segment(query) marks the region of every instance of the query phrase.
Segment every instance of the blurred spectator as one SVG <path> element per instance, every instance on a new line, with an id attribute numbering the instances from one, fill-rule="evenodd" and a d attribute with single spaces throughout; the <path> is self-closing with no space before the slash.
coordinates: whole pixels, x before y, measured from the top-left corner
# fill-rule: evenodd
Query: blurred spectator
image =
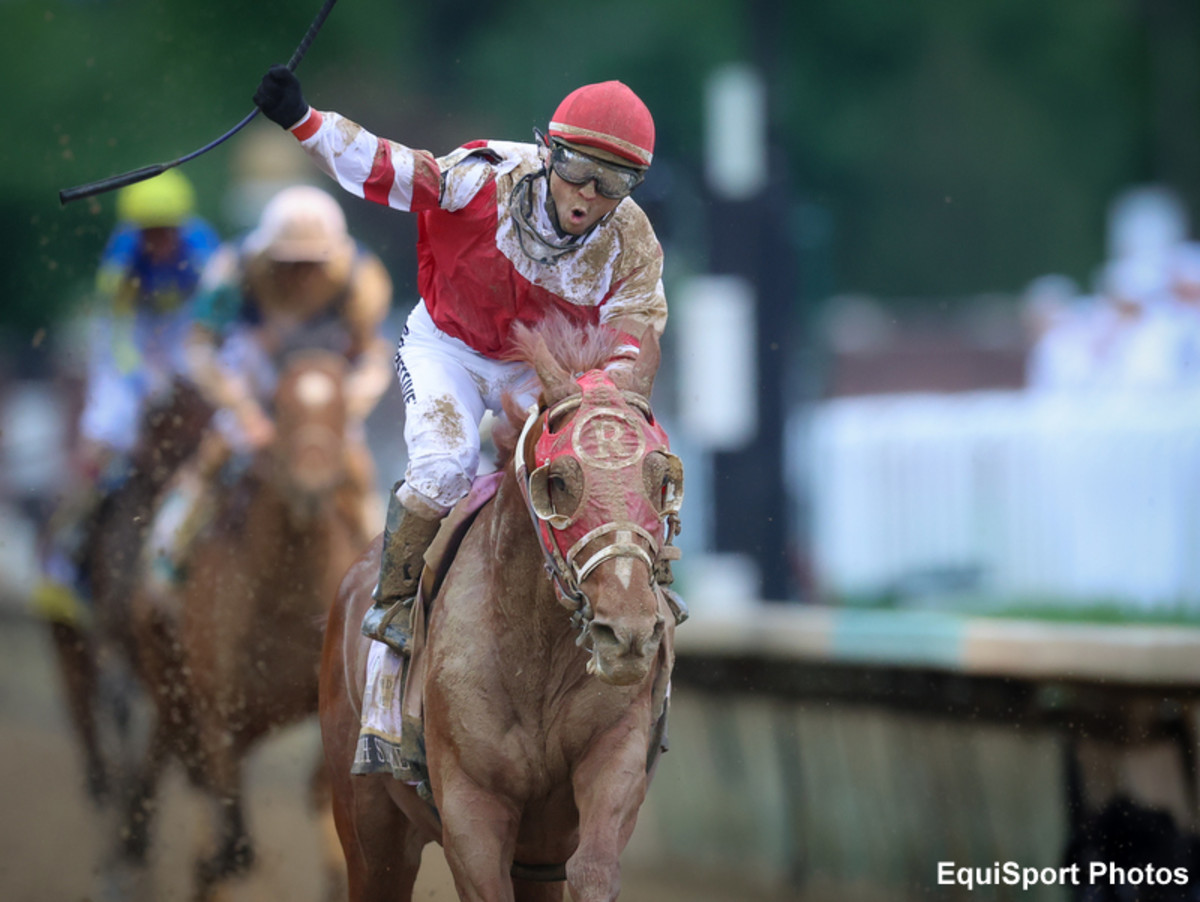
<path id="1" fill-rule="evenodd" d="M 1174 387 L 1179 380 L 1178 322 L 1172 314 L 1165 259 L 1157 255 L 1120 258 L 1110 262 L 1104 271 L 1100 305 L 1095 322 L 1092 387 L 1103 389 L 1162 389 Z"/>
<path id="2" fill-rule="evenodd" d="M 1180 335 L 1179 362 L 1181 384 L 1191 387 L 1200 386 L 1200 242 L 1181 242 L 1174 250 L 1170 260 L 1170 289 Z"/>
<path id="3" fill-rule="evenodd" d="M 79 425 L 79 442 L 73 456 L 72 481 L 50 522 L 43 580 L 34 592 L 33 606 L 50 619 L 72 621 L 79 613 L 78 603 L 87 591 L 79 561 L 87 540 L 88 523 L 104 497 L 124 482 L 128 475 L 128 457 L 136 442 L 142 413 L 148 399 L 169 388 L 182 363 L 183 342 L 190 315 L 188 303 L 199 282 L 201 271 L 220 242 L 216 232 L 208 223 L 194 214 L 194 191 L 189 181 L 175 169 L 122 189 L 117 198 L 118 223 L 103 252 L 96 282 L 97 305 L 91 321 L 84 406 Z"/>
<path id="4" fill-rule="evenodd" d="M 1133 187 L 1117 196 L 1110 205 L 1108 213 L 1108 257 L 1113 260 L 1132 258 L 1154 258 L 1165 259 L 1173 247 L 1188 237 L 1188 217 L 1182 201 L 1174 191 L 1163 186 L 1150 185 Z"/>
<path id="5" fill-rule="evenodd" d="M 1076 389 L 1086 386 L 1092 371 L 1091 328 L 1095 305 L 1080 295 L 1078 285 L 1066 275 L 1049 274 L 1033 279 L 1022 296 L 1022 317 L 1030 345 L 1026 369 L 1026 385 L 1033 390 L 1053 390 Z"/>
<path id="6" fill-rule="evenodd" d="M 1108 224 L 1110 260 L 1102 267 L 1096 297 L 1082 298 L 1069 278 L 1056 275 L 1043 276 L 1029 284 L 1023 299 L 1023 314 L 1031 345 L 1027 361 L 1027 385 L 1034 390 L 1067 391 L 1159 390 L 1200 383 L 1200 246 L 1186 241 L 1187 219 L 1182 204 L 1172 191 L 1158 187 L 1142 187 L 1121 194 L 1111 205 Z"/>

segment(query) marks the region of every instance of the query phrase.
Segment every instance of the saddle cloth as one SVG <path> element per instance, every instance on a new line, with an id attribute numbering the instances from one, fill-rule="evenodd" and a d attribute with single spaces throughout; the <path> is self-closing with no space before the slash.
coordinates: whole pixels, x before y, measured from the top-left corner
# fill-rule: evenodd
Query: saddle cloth
<path id="1" fill-rule="evenodd" d="M 414 785 L 419 784 L 423 777 L 418 768 L 409 764 L 401 750 L 403 723 L 400 692 L 404 667 L 407 659 L 382 642 L 372 642 L 368 653 L 366 685 L 363 701 L 359 738 L 351 773 L 356 774 L 390 773 L 396 778 Z"/>
<path id="2" fill-rule="evenodd" d="M 428 608 L 468 528 L 481 508 L 491 499 L 500 483 L 503 473 L 498 471 L 475 479 L 469 493 L 449 514 L 429 552 L 414 613 L 411 658 L 401 655 L 382 642 L 372 642 L 368 654 L 365 690 L 362 705 L 359 739 L 351 772 L 355 774 L 387 773 L 416 787 L 426 780 L 422 719 L 422 703 L 425 668 L 426 627 Z"/>

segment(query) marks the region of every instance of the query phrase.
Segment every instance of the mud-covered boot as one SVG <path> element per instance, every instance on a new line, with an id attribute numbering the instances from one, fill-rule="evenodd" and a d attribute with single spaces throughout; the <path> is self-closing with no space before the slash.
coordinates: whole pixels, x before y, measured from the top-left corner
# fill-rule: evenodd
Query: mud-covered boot
<path id="1" fill-rule="evenodd" d="M 374 603 L 363 618 L 362 633 L 372 639 L 384 642 L 399 653 L 408 654 L 412 628 L 412 608 L 424 562 L 424 554 L 431 544 L 440 526 L 441 518 L 431 518 L 406 508 L 394 491 L 390 496 L 384 533 L 379 580 L 372 593 Z"/>

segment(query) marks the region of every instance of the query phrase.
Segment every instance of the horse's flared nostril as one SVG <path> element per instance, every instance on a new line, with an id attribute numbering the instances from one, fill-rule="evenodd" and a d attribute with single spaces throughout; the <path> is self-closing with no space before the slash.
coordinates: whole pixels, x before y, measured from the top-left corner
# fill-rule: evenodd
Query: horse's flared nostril
<path id="1" fill-rule="evenodd" d="M 594 620 L 591 628 L 593 644 L 597 651 L 610 655 L 634 657 L 641 657 L 654 650 L 662 638 L 665 628 L 665 621 L 660 616 L 649 629 L 620 626 Z"/>
<path id="2" fill-rule="evenodd" d="M 605 623 L 593 622 L 591 629 L 593 639 L 593 643 L 596 648 L 608 648 L 621 647 L 622 643 L 615 629 L 611 626 Z"/>

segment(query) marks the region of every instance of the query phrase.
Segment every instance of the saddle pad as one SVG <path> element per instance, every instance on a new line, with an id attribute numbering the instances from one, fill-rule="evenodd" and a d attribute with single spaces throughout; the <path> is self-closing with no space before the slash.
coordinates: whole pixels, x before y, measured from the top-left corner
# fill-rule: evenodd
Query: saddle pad
<path id="1" fill-rule="evenodd" d="M 369 649 L 359 737 L 351 773 L 356 774 L 388 773 L 400 780 L 416 786 L 422 776 L 404 761 L 401 753 L 402 715 L 399 695 L 406 658 L 381 642 L 372 642 Z"/>

